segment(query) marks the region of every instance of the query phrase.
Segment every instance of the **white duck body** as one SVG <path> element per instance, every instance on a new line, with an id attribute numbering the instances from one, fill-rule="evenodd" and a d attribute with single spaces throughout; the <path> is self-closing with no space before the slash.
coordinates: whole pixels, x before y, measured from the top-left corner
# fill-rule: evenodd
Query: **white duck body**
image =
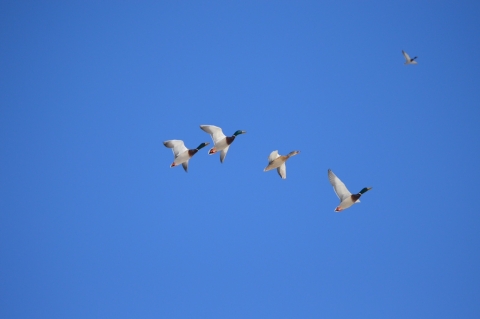
<path id="1" fill-rule="evenodd" d="M 216 142 L 214 147 L 216 151 L 216 152 L 224 150 L 229 147 L 226 137 L 224 137 L 224 138 Z"/>
<path id="2" fill-rule="evenodd" d="M 188 162 L 188 161 L 191 157 L 189 155 L 188 150 L 181 153 L 175 158 L 173 164 L 174 162 L 175 166 L 179 165 L 183 163 Z"/>
<path id="3" fill-rule="evenodd" d="M 339 212 L 352 206 L 353 204 L 360 203 L 360 199 L 359 199 L 354 202 L 351 197 L 349 197 L 345 199 L 335 208 L 336 213 L 337 212 Z"/>

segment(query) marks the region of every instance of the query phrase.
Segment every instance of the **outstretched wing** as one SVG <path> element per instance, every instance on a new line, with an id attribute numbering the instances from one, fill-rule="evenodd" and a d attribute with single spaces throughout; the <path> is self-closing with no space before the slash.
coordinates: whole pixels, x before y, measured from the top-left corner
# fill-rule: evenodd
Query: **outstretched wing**
<path id="1" fill-rule="evenodd" d="M 279 167 L 278 166 L 277 171 L 280 176 L 282 179 L 286 179 L 286 163 L 284 163 Z"/>
<path id="2" fill-rule="evenodd" d="M 185 146 L 183 141 L 181 140 L 169 140 L 162 143 L 168 148 L 171 148 L 175 157 L 176 157 L 180 154 L 188 150 Z"/>
<path id="3" fill-rule="evenodd" d="M 182 163 L 183 169 L 184 167 L 185 172 L 188 172 L 188 159 L 187 161 Z"/>
<path id="4" fill-rule="evenodd" d="M 220 153 L 220 159 L 221 163 L 223 163 L 228 151 L 229 147 L 228 145 L 227 147 L 223 149 Z"/>
<path id="5" fill-rule="evenodd" d="M 404 51 L 402 49 L 402 52 L 407 62 L 411 62 L 409 61 L 411 60 L 409 55 Z"/>
<path id="6" fill-rule="evenodd" d="M 329 169 L 328 172 L 328 177 L 330 182 L 333 187 L 336 194 L 339 198 L 341 203 L 344 199 L 345 199 L 351 195 L 351 194 L 348 190 L 343 182 Z"/>
<path id="7" fill-rule="evenodd" d="M 268 158 L 269 164 L 277 158 L 279 157 L 278 150 L 274 150 L 276 151 L 272 151 Z"/>
<path id="8" fill-rule="evenodd" d="M 219 127 L 211 125 L 200 125 L 200 128 L 209 134 L 210 134 L 212 139 L 215 144 L 219 143 L 218 142 L 226 137 L 223 133 L 222 129 Z"/>

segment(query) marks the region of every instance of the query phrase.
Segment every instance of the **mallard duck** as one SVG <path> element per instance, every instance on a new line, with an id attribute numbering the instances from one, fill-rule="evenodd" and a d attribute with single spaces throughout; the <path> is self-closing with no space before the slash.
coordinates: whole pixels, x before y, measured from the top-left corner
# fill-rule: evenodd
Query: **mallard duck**
<path id="1" fill-rule="evenodd" d="M 296 155 L 300 153 L 300 151 L 293 151 L 286 155 L 280 155 L 278 154 L 278 150 L 272 151 L 268 158 L 269 163 L 268 165 L 264 170 L 264 172 L 277 168 L 278 173 L 282 179 L 286 179 L 286 161 L 291 157 Z"/>
<path id="2" fill-rule="evenodd" d="M 246 131 L 238 130 L 230 137 L 225 136 L 221 128 L 216 126 L 210 125 L 200 125 L 201 129 L 206 132 L 210 135 L 214 143 L 214 147 L 209 150 L 208 154 L 211 155 L 216 153 L 220 151 L 220 160 L 222 164 L 230 146 L 238 135 L 247 133 Z"/>
<path id="3" fill-rule="evenodd" d="M 345 209 L 349 208 L 351 206 L 356 203 L 360 203 L 359 198 L 366 192 L 373 188 L 369 187 L 364 188 L 357 194 L 351 194 L 348 190 L 343 182 L 329 169 L 328 172 L 328 177 L 330 182 L 333 187 L 336 194 L 340 200 L 340 205 L 335 208 L 334 212 L 340 212 Z"/>
<path id="4" fill-rule="evenodd" d="M 173 152 L 174 156 L 174 162 L 169 167 L 175 167 L 182 163 L 183 169 L 184 167 L 185 172 L 188 172 L 188 163 L 189 159 L 193 157 L 200 149 L 211 143 L 205 142 L 200 144 L 196 149 L 187 149 L 184 144 L 183 140 L 169 140 L 162 143 L 168 148 L 171 148 Z"/>
<path id="5" fill-rule="evenodd" d="M 414 60 L 417 59 L 417 56 L 413 57 L 415 58 L 410 58 L 410 57 L 406 52 L 402 50 L 403 56 L 404 54 L 405 60 L 406 60 L 405 65 L 412 64 L 416 64 L 418 63 Z"/>

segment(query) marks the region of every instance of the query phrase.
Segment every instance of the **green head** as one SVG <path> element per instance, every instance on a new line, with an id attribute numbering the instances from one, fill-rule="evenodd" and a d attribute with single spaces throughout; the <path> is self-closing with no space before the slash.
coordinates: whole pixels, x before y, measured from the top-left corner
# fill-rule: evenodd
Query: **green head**
<path id="1" fill-rule="evenodd" d="M 372 187 L 366 187 L 364 188 L 358 193 L 363 194 L 368 191 L 372 189 Z"/>
<path id="2" fill-rule="evenodd" d="M 195 149 L 199 150 L 204 147 L 210 144 L 209 142 L 205 142 L 201 144 Z"/>
<path id="3" fill-rule="evenodd" d="M 241 134 L 245 134 L 247 132 L 242 130 L 238 130 L 232 135 L 237 136 Z"/>

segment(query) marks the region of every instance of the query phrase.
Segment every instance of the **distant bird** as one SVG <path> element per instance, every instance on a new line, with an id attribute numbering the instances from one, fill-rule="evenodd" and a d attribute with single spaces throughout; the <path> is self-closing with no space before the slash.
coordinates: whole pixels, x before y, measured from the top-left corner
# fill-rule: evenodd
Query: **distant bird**
<path id="1" fill-rule="evenodd" d="M 329 169 L 328 172 L 328 177 L 330 182 L 333 187 L 336 194 L 340 200 L 340 205 L 335 208 L 334 212 L 340 212 L 345 209 L 349 208 L 351 206 L 356 203 L 360 203 L 359 198 L 366 192 L 373 188 L 369 187 L 364 188 L 357 194 L 351 194 L 348 190 L 343 182 Z"/>
<path id="2" fill-rule="evenodd" d="M 173 152 L 174 156 L 174 162 L 169 167 L 175 167 L 182 163 L 183 169 L 184 167 L 185 172 L 188 172 L 188 163 L 189 159 L 193 157 L 200 149 L 211 143 L 205 142 L 201 144 L 195 149 L 187 149 L 184 144 L 183 140 L 169 140 L 162 143 L 168 148 L 171 148 Z"/>
<path id="3" fill-rule="evenodd" d="M 264 170 L 264 172 L 277 168 L 278 173 L 282 179 L 286 179 L 286 161 L 291 157 L 296 155 L 300 153 L 300 151 L 293 151 L 288 154 L 283 156 L 278 154 L 278 150 L 272 151 L 268 158 L 269 163 L 268 165 Z"/>
<path id="4" fill-rule="evenodd" d="M 230 146 L 238 135 L 247 133 L 246 131 L 238 130 L 230 137 L 225 136 L 221 128 L 213 125 L 200 125 L 201 129 L 211 135 L 211 137 L 214 143 L 214 147 L 209 150 L 208 154 L 211 155 L 216 153 L 220 151 L 220 159 L 221 163 L 223 163 L 226 155 Z"/>
<path id="5" fill-rule="evenodd" d="M 416 64 L 418 63 L 414 60 L 417 59 L 417 56 L 413 58 L 410 58 L 410 57 L 406 52 L 402 50 L 403 56 L 404 54 L 405 60 L 406 60 L 405 65 L 412 64 Z"/>

